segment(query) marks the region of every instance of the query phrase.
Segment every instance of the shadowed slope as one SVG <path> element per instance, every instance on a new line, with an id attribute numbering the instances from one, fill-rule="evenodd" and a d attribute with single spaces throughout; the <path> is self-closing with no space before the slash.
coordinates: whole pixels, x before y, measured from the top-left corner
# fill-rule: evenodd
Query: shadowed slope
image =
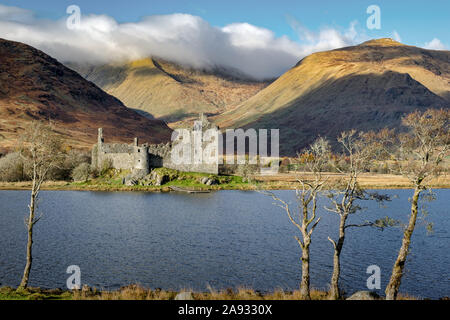
<path id="1" fill-rule="evenodd" d="M 117 99 L 104 92 L 91 82 L 87 81 L 77 73 L 67 68 L 54 59 L 40 51 L 24 44 L 0 39 L 0 111 L 2 115 L 0 122 L 0 141 L 2 148 L 13 148 L 22 131 L 32 119 L 51 120 L 55 122 L 58 132 L 64 136 L 68 144 L 79 147 L 88 148 L 96 141 L 98 127 L 103 127 L 106 135 L 112 140 L 130 142 L 134 136 L 139 136 L 145 141 L 157 143 L 170 140 L 171 131 L 162 121 L 151 120 L 127 108 Z"/>
<path id="2" fill-rule="evenodd" d="M 382 39 L 367 42 L 357 46 L 313 54 L 307 57 L 269 86 L 233 110 L 217 117 L 216 122 L 222 127 L 280 128 L 281 149 L 283 154 L 293 154 L 312 142 L 318 134 L 334 139 L 342 131 L 354 128 L 364 130 L 399 126 L 401 116 L 416 109 L 450 107 L 450 51 L 433 51 L 404 45 L 389 39 Z"/>

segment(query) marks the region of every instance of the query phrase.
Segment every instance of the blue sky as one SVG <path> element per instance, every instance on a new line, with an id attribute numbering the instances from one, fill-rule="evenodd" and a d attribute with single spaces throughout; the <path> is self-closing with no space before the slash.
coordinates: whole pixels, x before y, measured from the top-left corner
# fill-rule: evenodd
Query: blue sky
<path id="1" fill-rule="evenodd" d="M 365 23 L 368 16 L 366 9 L 369 5 L 376 4 L 381 8 L 382 28 L 374 31 L 366 30 L 368 35 L 375 38 L 390 36 L 393 30 L 397 31 L 403 42 L 413 45 L 420 45 L 437 38 L 448 46 L 450 42 L 450 1 L 446 0 L 425 1 L 421 0 L 391 0 L 387 1 L 375 0 L 320 1 L 286 0 L 271 1 L 265 0 L 229 0 L 225 1 L 209 0 L 190 0 L 185 1 L 169 0 L 129 0 L 123 1 L 87 0 L 45 0 L 41 1 L 29 0 L 0 1 L 5 5 L 16 6 L 32 10 L 40 17 L 55 19 L 60 18 L 65 15 L 65 10 L 68 5 L 75 4 L 80 6 L 83 14 L 106 14 L 114 18 L 119 22 L 136 22 L 144 16 L 159 14 L 187 13 L 201 17 L 214 26 L 223 26 L 236 22 L 245 22 L 272 30 L 277 36 L 286 35 L 294 40 L 298 40 L 297 36 L 287 22 L 286 16 L 292 16 L 308 28 L 314 31 L 326 26 L 338 28 L 346 28 L 353 21 L 358 21 L 360 27 L 365 27 Z"/>
<path id="2" fill-rule="evenodd" d="M 99 64 L 130 61 L 151 56 L 163 58 L 184 65 L 197 68 L 231 67 L 257 79 L 266 79 L 279 76 L 308 54 L 359 44 L 370 39 L 390 37 L 409 45 L 413 45 L 435 50 L 450 50 L 450 37 L 449 0 L 420 1 L 416 0 L 375 0 L 320 1 L 286 0 L 271 1 L 265 0 L 230 0 L 226 1 L 206 0 L 177 1 L 173 0 L 132 0 L 120 1 L 50 0 L 38 1 L 24 0 L 0 1 L 0 38 L 23 42 L 35 47 L 63 62 Z M 377 5 L 381 11 L 381 29 L 368 30 L 366 23 L 368 18 L 367 7 Z M 70 18 L 66 11 L 68 5 L 78 5 L 82 15 L 76 28 L 68 24 Z"/>

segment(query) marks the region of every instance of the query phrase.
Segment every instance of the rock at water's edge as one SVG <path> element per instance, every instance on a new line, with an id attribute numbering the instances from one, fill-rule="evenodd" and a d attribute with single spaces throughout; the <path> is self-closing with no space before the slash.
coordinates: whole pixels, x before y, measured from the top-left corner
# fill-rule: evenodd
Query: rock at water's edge
<path id="1" fill-rule="evenodd" d="M 377 293 L 368 291 L 359 291 L 355 293 L 345 300 L 380 300 L 382 299 Z"/>

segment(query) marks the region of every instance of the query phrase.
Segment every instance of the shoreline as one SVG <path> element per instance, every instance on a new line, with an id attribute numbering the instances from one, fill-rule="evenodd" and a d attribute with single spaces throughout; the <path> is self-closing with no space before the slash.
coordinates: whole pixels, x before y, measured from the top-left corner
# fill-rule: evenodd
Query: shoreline
<path id="1" fill-rule="evenodd" d="M 9 286 L 0 287 L 0 301 L 15 300 L 195 300 L 199 301 L 228 300 L 266 301 L 283 300 L 292 300 L 303 301 L 299 290 L 287 291 L 280 289 L 274 289 L 273 291 L 263 292 L 244 287 L 232 288 L 218 290 L 210 289 L 208 293 L 189 289 L 173 290 L 152 289 L 143 287 L 135 284 L 121 287 L 120 289 L 112 290 L 101 290 L 86 286 L 78 290 L 48 289 L 29 287 L 25 289 L 18 290 Z M 328 291 L 311 288 L 311 300 L 328 300 Z M 426 298 L 412 296 L 400 293 L 397 300 L 425 300 Z M 382 301 L 386 298 L 375 293 L 375 298 L 369 300 L 375 300 Z M 343 301 L 362 290 L 343 297 L 339 300 Z M 449 297 L 443 297 L 435 300 L 447 300 Z"/>
<path id="2" fill-rule="evenodd" d="M 157 193 L 179 193 L 181 192 L 172 190 L 168 187 L 154 188 L 148 188 L 118 187 L 101 186 L 95 185 L 91 187 L 84 187 L 70 186 L 63 186 L 65 187 L 55 186 L 46 186 L 41 188 L 41 191 L 70 191 L 103 192 L 134 192 Z M 198 193 L 210 193 L 218 191 L 248 191 L 269 190 L 274 191 L 278 190 L 282 191 L 284 190 L 288 191 L 290 190 L 294 191 L 295 187 L 285 186 L 279 186 L 275 187 L 265 186 L 259 189 L 250 187 L 246 188 L 229 188 L 225 187 L 213 188 L 207 188 L 196 190 L 194 191 L 210 191 L 208 192 L 192 192 L 193 194 Z M 411 190 L 413 187 L 403 186 L 382 186 L 378 185 L 376 186 L 364 186 L 368 190 Z M 8 186 L 0 185 L 0 191 L 29 191 L 31 187 L 23 186 Z M 450 189 L 450 186 L 447 185 L 443 186 L 433 186 L 432 190 L 443 190 Z"/>
<path id="3" fill-rule="evenodd" d="M 43 186 L 40 191 L 78 191 L 101 192 L 135 192 L 158 193 L 181 193 L 178 191 L 173 191 L 170 187 L 152 188 L 144 187 L 140 188 L 128 187 L 115 187 L 96 185 L 89 187 L 82 187 L 69 185 L 64 187 L 58 186 Z M 232 188 L 223 187 L 213 188 L 206 188 L 195 190 L 193 191 L 207 191 L 211 192 L 220 191 L 247 191 L 270 190 L 295 190 L 295 187 L 287 186 L 278 186 L 274 187 L 270 186 L 264 186 L 258 189 L 250 187 Z M 411 190 L 413 186 L 400 186 L 402 185 L 394 186 L 390 185 L 386 186 L 380 185 L 363 186 L 369 190 Z M 0 185 L 0 191 L 29 191 L 31 187 L 23 186 L 10 186 Z M 450 185 L 439 185 L 430 187 L 434 190 L 443 190 L 450 189 Z M 199 193 L 208 193 L 206 192 L 196 192 Z"/>
<path id="4" fill-rule="evenodd" d="M 174 181 L 168 183 L 161 186 L 130 186 L 104 181 L 100 182 L 93 180 L 84 183 L 64 181 L 50 181 L 44 182 L 41 189 L 47 191 L 91 191 L 114 192 L 177 192 L 170 189 L 174 187 L 188 190 L 205 191 L 237 190 L 242 191 L 255 191 L 259 189 L 268 190 L 294 190 L 297 185 L 295 174 L 279 174 L 272 176 L 255 176 L 251 178 L 258 183 L 258 189 L 254 183 L 241 183 L 213 185 L 206 185 L 198 184 L 188 185 Z M 364 174 L 360 176 L 360 184 L 363 188 L 376 190 L 383 189 L 411 189 L 413 186 L 407 179 L 401 176 L 386 174 Z M 31 181 L 25 181 L 23 182 L 0 182 L 0 190 L 5 191 L 28 190 L 31 188 Z M 444 175 L 430 181 L 429 186 L 433 189 L 450 189 L 450 175 Z M 330 177 L 330 182 L 336 181 L 344 176 L 343 174 L 329 173 L 325 174 Z M 309 173 L 300 173 L 300 177 L 308 179 Z"/>

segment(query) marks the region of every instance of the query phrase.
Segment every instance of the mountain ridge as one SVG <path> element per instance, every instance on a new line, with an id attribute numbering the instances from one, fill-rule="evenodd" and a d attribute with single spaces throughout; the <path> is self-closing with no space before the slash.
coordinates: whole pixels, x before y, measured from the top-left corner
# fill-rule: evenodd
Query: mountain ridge
<path id="1" fill-rule="evenodd" d="M 201 113 L 209 115 L 216 115 L 233 108 L 261 90 L 268 85 L 269 81 L 258 82 L 247 78 L 237 71 L 218 67 L 213 70 L 198 70 L 187 68 L 160 58 L 150 57 L 144 59 L 123 63 L 95 66 L 68 64 L 68 66 L 83 75 L 86 79 L 95 83 L 104 90 L 122 100 L 127 106 L 171 123 L 178 123 L 175 127 L 186 121 L 191 121 Z"/>
<path id="2" fill-rule="evenodd" d="M 308 145 L 318 134 L 334 140 L 341 131 L 352 129 L 378 129 L 385 126 L 398 128 L 402 115 L 417 109 L 422 110 L 432 107 L 437 108 L 448 108 L 450 100 L 450 52 L 429 50 L 400 44 L 390 39 L 376 39 L 354 46 L 311 54 L 303 59 L 287 72 L 267 87 L 231 111 L 226 112 L 212 119 L 222 128 L 279 128 L 281 153 L 292 155 Z"/>
<path id="3" fill-rule="evenodd" d="M 133 137 L 138 136 L 143 140 L 154 143 L 170 141 L 171 131 L 165 123 L 159 120 L 151 120 L 125 107 L 120 100 L 106 93 L 74 71 L 66 67 L 53 58 L 41 51 L 25 44 L 4 39 L 0 39 L 0 110 L 3 115 L 0 124 L 0 133 L 3 138 L 1 142 L 2 148 L 10 149 L 14 147 L 22 131 L 31 120 L 50 120 L 54 122 L 59 133 L 63 135 L 69 145 L 86 149 L 91 147 L 96 140 L 98 127 L 104 127 L 105 135 L 116 141 L 131 142 Z"/>

